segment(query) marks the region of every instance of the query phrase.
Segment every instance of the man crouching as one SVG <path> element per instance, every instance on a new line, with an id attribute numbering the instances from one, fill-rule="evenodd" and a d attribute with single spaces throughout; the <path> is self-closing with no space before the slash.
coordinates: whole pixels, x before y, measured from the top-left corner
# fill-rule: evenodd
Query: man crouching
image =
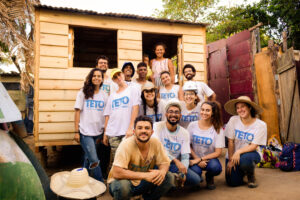
<path id="1" fill-rule="evenodd" d="M 168 191 L 173 185 L 173 176 L 168 172 L 170 161 L 161 143 L 158 139 L 151 137 L 153 133 L 153 123 L 150 117 L 140 116 L 136 118 L 134 125 L 134 136 L 122 141 L 117 150 L 111 171 L 110 171 L 108 179 L 110 193 L 114 199 L 129 199 L 133 196 L 142 195 L 145 200 L 150 199 L 158 199 Z M 158 169 L 154 169 L 154 167 L 158 167 Z"/>

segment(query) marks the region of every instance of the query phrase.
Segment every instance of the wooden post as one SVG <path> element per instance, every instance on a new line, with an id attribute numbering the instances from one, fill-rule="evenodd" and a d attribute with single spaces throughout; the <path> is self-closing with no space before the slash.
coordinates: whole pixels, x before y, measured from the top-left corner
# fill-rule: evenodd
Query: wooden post
<path id="1" fill-rule="evenodd" d="M 73 67 L 74 51 L 74 29 L 70 27 L 69 28 L 68 43 L 68 67 L 71 68 Z"/>
<path id="2" fill-rule="evenodd" d="M 256 47 L 257 45 L 257 52 L 261 52 L 261 47 L 260 36 L 260 32 L 259 28 L 256 28 L 255 31 L 256 40 L 257 44 Z"/>
<path id="3" fill-rule="evenodd" d="M 183 76 L 182 72 L 183 66 L 182 51 L 182 37 L 178 37 L 177 49 L 178 67 L 178 81 L 180 86 L 184 85 L 183 84 Z"/>
<path id="4" fill-rule="evenodd" d="M 283 40 L 283 52 L 286 52 L 287 50 L 287 32 L 285 31 L 284 30 L 282 34 Z"/>
<path id="5" fill-rule="evenodd" d="M 37 8 L 35 11 L 35 28 L 34 32 L 35 38 L 35 47 L 34 51 L 35 55 L 34 64 L 34 137 L 35 145 L 36 145 L 39 139 L 39 94 L 39 78 L 40 58 L 40 18 L 39 20 L 40 14 L 40 10 Z"/>

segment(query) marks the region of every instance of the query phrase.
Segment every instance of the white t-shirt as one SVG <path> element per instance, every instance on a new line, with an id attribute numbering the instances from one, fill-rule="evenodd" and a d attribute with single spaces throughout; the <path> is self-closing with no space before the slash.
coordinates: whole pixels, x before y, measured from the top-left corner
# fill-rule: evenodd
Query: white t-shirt
<path id="1" fill-rule="evenodd" d="M 112 137 L 117 136 L 125 135 L 130 123 L 131 115 L 132 111 L 132 107 L 140 104 L 138 93 L 138 91 L 130 86 L 128 86 L 125 90 L 120 93 L 115 92 L 110 95 L 108 99 L 106 109 L 105 107 L 104 115 L 109 117 L 108 123 L 105 131 L 107 135 Z"/>
<path id="2" fill-rule="evenodd" d="M 164 86 L 160 87 L 159 94 L 160 92 L 160 98 L 166 100 L 166 101 L 172 99 L 178 99 L 178 94 L 180 87 L 179 85 L 173 85 L 171 89 L 169 90 L 167 90 Z"/>
<path id="3" fill-rule="evenodd" d="M 201 103 L 199 102 L 194 109 L 190 110 L 187 109 L 186 106 L 185 102 L 181 101 L 181 107 L 182 107 L 180 123 L 179 123 L 182 127 L 187 128 L 190 123 L 191 122 L 199 120 L 201 117 L 200 118 L 200 113 Z"/>
<path id="4" fill-rule="evenodd" d="M 234 139 L 235 148 L 234 152 L 252 143 L 254 144 L 261 145 L 266 145 L 267 139 L 267 127 L 266 123 L 259 119 L 255 119 L 257 120 L 249 126 L 245 126 L 238 115 L 234 115 L 236 116 L 232 116 L 226 126 L 225 131 L 225 136 L 229 138 L 230 139 Z"/>
<path id="5" fill-rule="evenodd" d="M 156 116 L 154 110 L 154 108 L 150 108 L 149 106 L 146 106 L 146 115 L 152 119 L 154 121 L 152 122 L 165 121 L 165 110 L 166 102 L 164 100 L 160 100 L 158 104 L 157 116 L 158 120 L 156 120 Z M 144 115 L 144 106 L 142 103 L 139 108 L 139 115 Z"/>
<path id="6" fill-rule="evenodd" d="M 80 116 L 79 129 L 81 134 L 89 136 L 95 136 L 99 135 L 103 133 L 105 119 L 104 116 L 104 110 L 107 103 L 108 96 L 107 95 L 104 91 L 100 90 L 98 94 L 94 94 L 93 98 L 85 99 L 85 96 L 82 90 L 82 89 L 78 92 L 74 108 L 79 109 L 80 109 Z"/>
<path id="7" fill-rule="evenodd" d="M 199 81 L 192 81 L 196 84 L 197 90 L 197 94 L 200 99 L 201 102 L 205 101 L 205 96 L 210 97 L 214 92 L 206 83 Z M 185 83 L 187 83 L 186 81 Z"/>
<path id="8" fill-rule="evenodd" d="M 109 78 L 107 79 L 105 79 L 101 88 L 101 89 L 107 93 L 107 95 L 109 95 L 117 91 L 118 89 L 118 85 L 115 83 Z"/>
<path id="9" fill-rule="evenodd" d="M 175 132 L 171 132 L 167 129 L 165 120 L 161 122 L 158 122 L 154 123 L 154 132 L 153 136 L 159 138 L 159 139 L 163 145 L 168 155 L 171 159 L 172 160 L 175 158 L 179 159 L 182 154 L 189 154 L 190 152 L 190 143 L 189 134 L 187 130 L 182 127 L 178 125 L 176 130 Z"/>
<path id="10" fill-rule="evenodd" d="M 190 135 L 190 140 L 194 151 L 198 157 L 202 157 L 212 153 L 215 152 L 215 148 L 224 148 L 225 146 L 225 139 L 222 127 L 219 132 L 218 134 L 213 126 L 206 130 L 203 130 L 199 128 L 198 121 L 195 121 L 190 123 L 187 129 Z"/>

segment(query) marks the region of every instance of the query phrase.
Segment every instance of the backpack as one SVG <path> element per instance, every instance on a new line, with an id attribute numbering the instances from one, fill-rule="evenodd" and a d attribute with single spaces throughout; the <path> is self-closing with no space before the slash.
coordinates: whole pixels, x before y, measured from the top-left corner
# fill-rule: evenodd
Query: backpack
<path id="1" fill-rule="evenodd" d="M 300 169 L 300 144 L 292 143 L 287 143 L 285 144 L 284 145 L 282 151 L 279 157 L 280 162 L 278 167 L 282 170 L 285 171 L 290 171 L 294 170 L 295 171 L 299 171 Z"/>

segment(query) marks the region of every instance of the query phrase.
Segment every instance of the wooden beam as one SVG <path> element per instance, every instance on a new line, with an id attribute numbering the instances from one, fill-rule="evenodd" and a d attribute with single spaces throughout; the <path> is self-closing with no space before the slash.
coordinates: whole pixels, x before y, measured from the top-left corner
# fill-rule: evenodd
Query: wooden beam
<path id="1" fill-rule="evenodd" d="M 36 146 L 57 146 L 72 145 L 79 145 L 79 143 L 78 143 L 74 140 L 50 140 L 52 141 L 46 140 L 41 140 L 35 143 Z"/>
<path id="2" fill-rule="evenodd" d="M 192 53 L 184 52 L 183 54 L 184 62 L 201 62 L 201 63 L 205 62 L 205 54 L 196 53 Z"/>
<path id="3" fill-rule="evenodd" d="M 204 47 L 206 47 L 202 44 L 185 43 L 184 43 L 183 42 L 183 46 L 184 52 L 199 53 L 204 53 Z"/>
<path id="4" fill-rule="evenodd" d="M 78 92 L 78 90 L 40 90 L 39 95 L 39 100 L 75 100 Z"/>
<path id="5" fill-rule="evenodd" d="M 59 34 L 64 35 L 68 35 L 68 25 L 66 24 L 51 23 L 47 22 L 40 22 L 40 32 L 43 33 Z M 40 14 L 39 16 L 41 16 Z"/>
<path id="6" fill-rule="evenodd" d="M 44 45 L 40 45 L 40 55 L 47 56 L 64 57 L 68 57 L 68 47 L 54 46 Z"/>
<path id="7" fill-rule="evenodd" d="M 57 57 L 41 56 L 40 57 L 40 67 L 53 68 L 67 68 L 68 66 L 68 58 Z"/>
<path id="8" fill-rule="evenodd" d="M 39 132 L 40 134 L 47 133 L 58 133 L 73 132 L 75 131 L 74 122 L 60 122 L 62 123 L 54 122 L 56 123 L 52 122 L 54 123 L 39 123 Z"/>
<path id="9" fill-rule="evenodd" d="M 74 111 L 74 109 L 75 101 L 64 101 L 66 100 L 59 101 L 55 100 L 53 101 L 39 101 L 39 109 L 40 113 L 42 111 Z"/>
<path id="10" fill-rule="evenodd" d="M 67 112 L 39 112 L 39 122 L 73 122 L 74 120 L 74 109 L 73 111 Z"/>
<path id="11" fill-rule="evenodd" d="M 51 34 L 41 33 L 40 36 L 40 44 L 46 45 L 61 46 L 68 46 L 68 39 L 67 35 L 59 35 Z"/>
<path id="12" fill-rule="evenodd" d="M 183 42 L 186 43 L 199 44 L 203 44 L 205 43 L 205 39 L 204 34 L 200 35 L 188 35 L 186 34 L 182 36 Z"/>
<path id="13" fill-rule="evenodd" d="M 48 141 L 55 140 L 73 140 L 75 135 L 75 133 L 58 133 L 60 134 L 56 133 L 52 134 L 50 133 L 46 133 L 48 134 L 40 134 L 39 137 L 39 141 L 48 140 Z"/>
<path id="14" fill-rule="evenodd" d="M 40 69 L 40 79 L 45 79 L 50 80 L 48 79 L 61 80 L 84 80 L 85 78 L 92 68 L 77 68 L 73 67 L 75 68 L 61 69 L 43 68 Z"/>
<path id="15" fill-rule="evenodd" d="M 40 80 L 40 82 L 39 86 L 40 90 L 43 89 L 59 90 L 64 89 L 78 90 L 83 87 L 84 80 L 83 82 L 83 80 L 77 81 L 79 80 Z"/>
<path id="16" fill-rule="evenodd" d="M 132 50 L 122 49 L 118 49 L 118 59 L 131 60 L 139 61 L 142 60 L 142 51 L 140 50 Z"/>
<path id="17" fill-rule="evenodd" d="M 184 65 L 189 64 L 193 65 L 195 67 L 196 71 L 205 71 L 205 64 L 202 62 L 184 62 Z"/>
<path id="18" fill-rule="evenodd" d="M 71 68 L 73 67 L 74 53 L 74 29 L 70 27 L 69 30 L 68 46 L 68 67 Z"/>
<path id="19" fill-rule="evenodd" d="M 140 52 L 142 49 L 142 41 L 140 40 L 129 40 L 119 39 L 118 42 L 118 48 L 121 49 L 139 50 Z"/>
<path id="20" fill-rule="evenodd" d="M 124 30 L 156 33 L 163 34 L 161 33 L 168 34 L 173 34 L 180 35 L 184 34 L 197 35 L 204 35 L 206 30 L 204 26 L 200 25 L 182 24 L 178 24 L 166 22 L 148 21 L 124 18 L 109 17 L 92 15 L 84 15 L 76 13 L 66 12 L 60 11 L 42 10 L 41 15 L 41 21 L 54 23 L 74 25 L 75 26 L 81 26 L 99 28 L 111 29 L 116 30 L 120 29 Z"/>
<path id="21" fill-rule="evenodd" d="M 183 84 L 183 75 L 182 71 L 183 67 L 183 58 L 182 54 L 183 56 L 182 52 L 183 50 L 182 37 L 178 37 L 177 46 L 177 53 L 178 61 L 177 59 L 178 63 L 178 70 L 179 74 L 178 72 L 179 85 L 182 86 Z"/>
<path id="22" fill-rule="evenodd" d="M 138 31 L 124 30 L 118 30 L 118 39 L 129 40 L 141 41 L 142 39 L 142 32 Z"/>
<path id="23" fill-rule="evenodd" d="M 38 101 L 39 103 L 39 79 L 40 55 L 40 9 L 36 9 L 35 12 L 35 26 L 34 31 L 35 41 L 34 56 L 35 54 L 34 65 L 34 75 L 35 79 L 34 84 L 34 128 L 33 132 L 34 134 L 34 140 L 35 144 L 37 143 L 39 136 L 39 117 L 38 113 L 39 107 Z"/>

